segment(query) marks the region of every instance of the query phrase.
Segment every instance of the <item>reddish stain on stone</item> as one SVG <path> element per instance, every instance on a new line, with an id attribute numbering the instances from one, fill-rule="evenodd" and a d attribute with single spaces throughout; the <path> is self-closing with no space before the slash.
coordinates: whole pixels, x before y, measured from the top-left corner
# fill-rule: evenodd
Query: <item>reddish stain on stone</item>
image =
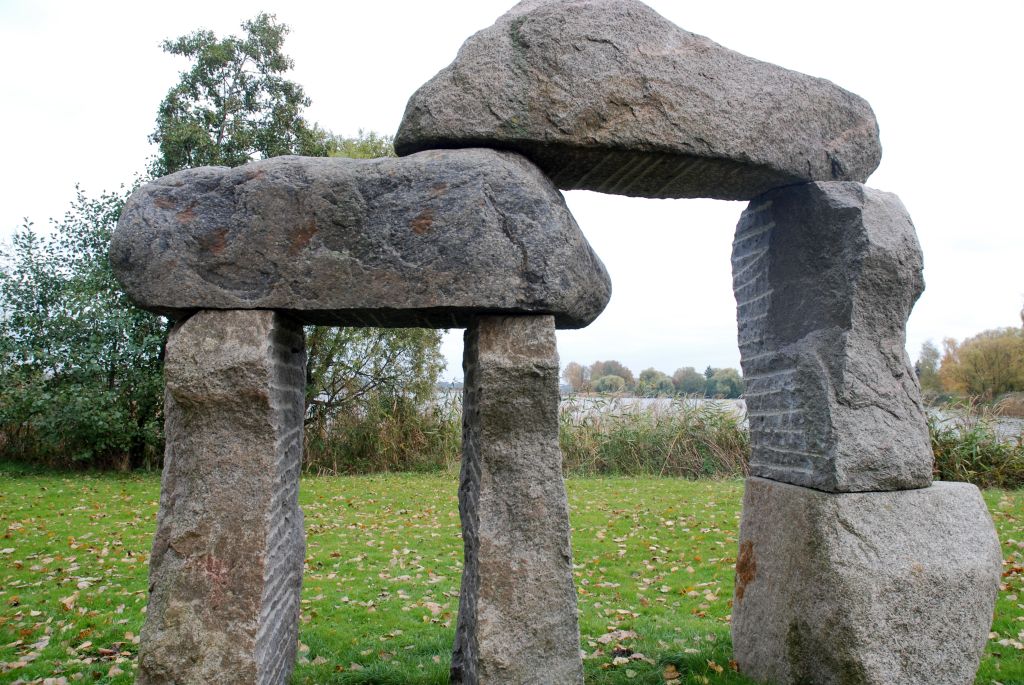
<path id="1" fill-rule="evenodd" d="M 176 204 L 171 198 L 162 196 L 154 199 L 154 205 L 159 208 L 164 209 L 170 209 L 174 208 Z"/>
<path id="2" fill-rule="evenodd" d="M 753 544 L 750 540 L 742 542 L 736 564 L 736 600 L 741 601 L 745 593 L 746 586 L 756 578 L 757 567 L 753 549 Z"/>
<path id="3" fill-rule="evenodd" d="M 433 209 L 427 208 L 420 212 L 413 220 L 410 225 L 413 232 L 418 235 L 422 235 L 428 232 L 432 226 L 434 215 Z"/>
<path id="4" fill-rule="evenodd" d="M 226 562 L 211 555 L 206 555 L 202 561 L 202 568 L 208 580 L 209 600 L 211 607 L 216 608 L 223 604 L 227 596 L 227 592 L 230 581 L 230 570 Z"/>
<path id="5" fill-rule="evenodd" d="M 197 203 L 193 202 L 184 210 L 175 215 L 179 222 L 188 223 L 195 219 L 195 208 Z"/>
<path id="6" fill-rule="evenodd" d="M 202 236 L 198 241 L 201 247 L 215 255 L 220 255 L 225 249 L 227 244 L 228 228 L 222 228 Z"/>
<path id="7" fill-rule="evenodd" d="M 292 234 L 289 244 L 288 252 L 289 256 L 294 256 L 309 244 L 318 229 L 314 218 L 310 218 L 306 223 L 296 227 Z"/>

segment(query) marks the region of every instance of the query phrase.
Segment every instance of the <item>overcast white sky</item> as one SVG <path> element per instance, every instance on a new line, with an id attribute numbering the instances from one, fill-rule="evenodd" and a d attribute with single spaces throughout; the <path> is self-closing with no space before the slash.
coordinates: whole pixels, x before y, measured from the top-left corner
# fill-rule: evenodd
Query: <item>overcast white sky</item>
<path id="1" fill-rule="evenodd" d="M 1017 325 L 1024 297 L 1024 221 L 1014 202 L 1021 197 L 1020 160 L 1024 158 L 1021 108 L 1024 67 L 1019 32 L 1024 23 L 1024 4 L 1017 0 L 958 3 L 727 1 L 650 0 L 649 5 L 682 27 L 748 55 L 831 80 L 865 97 L 873 106 L 881 127 L 884 160 L 868 185 L 899 194 L 914 219 L 924 252 L 927 288 L 908 325 L 908 348 L 913 359 L 926 339 L 963 338 L 988 328 Z M 329 2 L 178 1 L 171 3 L 0 0 L 0 129 L 5 137 L 0 175 L 0 240 L 5 240 L 26 216 L 41 226 L 65 211 L 78 182 L 91 194 L 127 183 L 153 153 L 147 141 L 158 104 L 185 63 L 160 51 L 159 41 L 205 27 L 221 35 L 240 32 L 239 23 L 264 10 L 293 27 L 285 49 L 297 62 L 293 77 L 314 101 L 307 118 L 336 133 L 352 135 L 360 128 L 394 134 L 410 93 L 453 59 L 464 38 L 489 25 L 514 2 L 510 0 Z M 729 258 L 733 229 L 744 204 L 696 200 L 641 200 L 575 191 L 567 194 L 568 205 L 612 276 L 614 293 L 608 309 L 586 330 L 558 334 L 562 362 L 616 358 L 637 372 L 651 365 L 669 373 L 681 366 L 739 366 Z M 450 365 L 444 377 L 461 377 L 461 331 L 452 331 L 443 348 Z"/>

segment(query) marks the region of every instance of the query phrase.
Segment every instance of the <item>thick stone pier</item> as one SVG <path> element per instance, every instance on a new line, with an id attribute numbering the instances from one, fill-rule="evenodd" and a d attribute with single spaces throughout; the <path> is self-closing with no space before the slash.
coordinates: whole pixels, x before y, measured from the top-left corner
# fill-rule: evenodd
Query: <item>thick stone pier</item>
<path id="1" fill-rule="evenodd" d="M 898 197 L 851 182 L 819 182 L 774 190 L 752 201 L 737 227 L 732 261 L 752 451 L 741 522 L 732 621 L 734 655 L 742 673 L 763 684 L 966 685 L 972 682 L 990 628 L 1001 568 L 999 542 L 978 488 L 964 483 L 931 483 L 933 457 L 917 381 L 904 349 L 906 320 L 923 287 L 921 255 L 913 225 Z"/>
<path id="2" fill-rule="evenodd" d="M 150 600 L 141 638 L 138 684 L 187 683 L 285 684 L 294 666 L 305 543 L 302 514 L 297 499 L 301 460 L 305 378 L 304 334 L 300 325 L 271 311 L 201 311 L 174 327 L 167 344 L 165 411 L 166 450 L 158 523 L 150 565 Z"/>
<path id="3" fill-rule="evenodd" d="M 558 439 L 559 367 L 552 316 L 482 317 L 465 333 L 463 443 L 459 504 L 464 542 L 465 560 L 451 681 L 462 684 L 579 684 L 583 682 L 575 588 L 573 584 L 568 505 L 561 469 L 562 460 Z"/>

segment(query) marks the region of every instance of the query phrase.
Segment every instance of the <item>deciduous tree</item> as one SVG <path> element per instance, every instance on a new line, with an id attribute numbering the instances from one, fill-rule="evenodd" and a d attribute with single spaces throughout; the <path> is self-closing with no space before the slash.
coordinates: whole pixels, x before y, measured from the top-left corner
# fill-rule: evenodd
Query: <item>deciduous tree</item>
<path id="1" fill-rule="evenodd" d="M 179 82 L 169 90 L 159 107 L 155 129 L 149 140 L 159 145 L 160 153 L 153 167 L 154 175 L 164 175 L 181 169 L 207 165 L 237 166 L 257 157 L 270 157 L 288 154 L 323 156 L 329 152 L 329 135 L 303 119 L 302 111 L 311 103 L 301 86 L 283 76 L 293 68 L 294 63 L 282 50 L 289 29 L 270 14 L 262 13 L 242 24 L 245 36 L 233 35 L 220 39 L 211 31 L 199 31 L 162 43 L 164 51 L 189 59 L 189 70 L 181 72 Z"/>
<path id="2" fill-rule="evenodd" d="M 590 379 L 599 379 L 605 376 L 612 375 L 622 378 L 625 384 L 625 389 L 632 389 L 635 385 L 635 379 L 632 372 L 622 364 L 615 360 L 609 360 L 605 361 L 596 361 L 590 367 Z"/>
<path id="3" fill-rule="evenodd" d="M 589 384 L 589 371 L 579 363 L 573 361 L 568 363 L 563 370 L 561 376 L 563 380 L 571 386 L 573 392 L 580 392 L 585 390 Z"/>
<path id="4" fill-rule="evenodd" d="M 703 395 L 705 390 L 707 379 L 692 367 L 683 367 L 675 371 L 672 378 L 674 384 L 677 392 L 689 395 L 699 394 Z"/>
<path id="5" fill-rule="evenodd" d="M 945 339 L 944 344 L 945 350 L 939 371 L 939 377 L 944 389 L 951 392 L 979 397 L 987 400 L 1006 392 L 1024 390 L 1024 331 L 1017 328 L 987 330 L 959 343 L 952 339 Z"/>

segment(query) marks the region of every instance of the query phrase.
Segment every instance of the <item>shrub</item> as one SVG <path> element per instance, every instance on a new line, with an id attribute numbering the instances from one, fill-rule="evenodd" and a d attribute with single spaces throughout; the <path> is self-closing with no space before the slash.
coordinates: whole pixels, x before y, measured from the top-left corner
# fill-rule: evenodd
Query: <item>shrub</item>
<path id="1" fill-rule="evenodd" d="M 929 414 L 928 421 L 935 461 L 934 476 L 941 480 L 970 482 L 980 487 L 1017 488 L 1024 487 L 1024 432 L 1012 439 L 1000 434 L 989 410 L 962 404 L 946 406 L 945 415 Z"/>

